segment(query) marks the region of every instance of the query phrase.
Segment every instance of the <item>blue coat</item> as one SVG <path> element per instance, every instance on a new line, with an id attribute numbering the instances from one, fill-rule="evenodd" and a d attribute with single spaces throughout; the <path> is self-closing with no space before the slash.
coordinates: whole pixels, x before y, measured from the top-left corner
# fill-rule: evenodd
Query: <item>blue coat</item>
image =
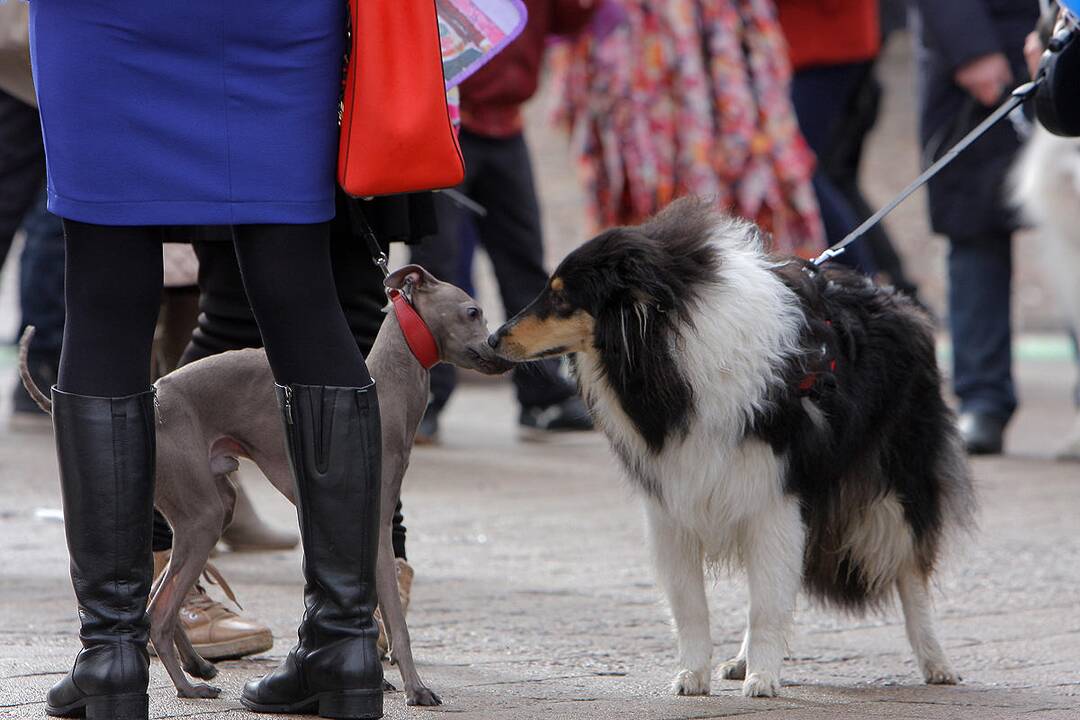
<path id="1" fill-rule="evenodd" d="M 1010 62 L 1017 86 L 1029 79 L 1022 53 L 1025 38 L 1037 22 L 1039 9 L 1037 0 L 911 0 L 918 11 L 916 26 L 919 45 L 917 56 L 920 114 L 920 137 L 924 151 L 924 165 L 937 158 L 990 113 L 952 80 L 957 67 L 988 53 L 1004 52 Z M 1004 121 L 965 152 L 929 185 L 930 220 L 934 231 L 955 238 L 976 239 L 980 236 L 1012 232 L 1018 221 L 1006 202 L 1005 178 L 1022 142 L 1010 122 Z"/>

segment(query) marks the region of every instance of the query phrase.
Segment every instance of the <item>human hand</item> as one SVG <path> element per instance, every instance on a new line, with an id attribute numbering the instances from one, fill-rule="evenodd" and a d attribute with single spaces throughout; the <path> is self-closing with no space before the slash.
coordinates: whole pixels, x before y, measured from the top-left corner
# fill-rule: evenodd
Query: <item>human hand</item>
<path id="1" fill-rule="evenodd" d="M 1004 92 L 1013 83 L 1013 76 L 1008 61 L 1002 52 L 984 55 L 963 65 L 955 71 L 954 82 L 985 106 L 992 106 L 1000 100 Z"/>
<path id="2" fill-rule="evenodd" d="M 1037 72 L 1045 48 L 1042 43 L 1038 32 L 1032 31 L 1026 38 L 1024 48 L 1024 54 L 1026 62 L 1028 66 L 1030 76 L 1034 78 Z"/>

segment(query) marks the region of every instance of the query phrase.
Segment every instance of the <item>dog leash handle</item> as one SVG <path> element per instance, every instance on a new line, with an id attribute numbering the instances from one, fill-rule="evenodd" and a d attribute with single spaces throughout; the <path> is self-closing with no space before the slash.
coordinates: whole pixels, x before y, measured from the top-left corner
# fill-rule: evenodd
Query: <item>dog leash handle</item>
<path id="1" fill-rule="evenodd" d="M 957 156 L 1015 110 L 1034 94 L 1044 80 L 1044 76 L 1040 75 L 1036 79 L 1013 90 L 1010 98 L 921 174 L 891 201 L 862 223 L 842 240 L 827 249 L 812 262 L 815 267 L 844 253 L 847 247 L 859 239 L 880 222 L 898 206 L 955 160 Z"/>

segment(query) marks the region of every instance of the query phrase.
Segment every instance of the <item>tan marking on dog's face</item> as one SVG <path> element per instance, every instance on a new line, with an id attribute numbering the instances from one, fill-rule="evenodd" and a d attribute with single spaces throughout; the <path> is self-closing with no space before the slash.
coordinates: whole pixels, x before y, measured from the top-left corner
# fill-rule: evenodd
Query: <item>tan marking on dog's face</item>
<path id="1" fill-rule="evenodd" d="M 567 317 L 551 316 L 544 318 L 529 315 L 521 318 L 502 334 L 499 352 L 502 357 L 515 361 L 533 360 L 548 357 L 552 357 L 574 352 L 583 352 L 591 348 L 595 325 L 593 317 L 583 310 L 577 310 Z"/>
<path id="2" fill-rule="evenodd" d="M 564 289 L 565 285 L 564 280 L 560 277 L 556 277 L 551 280 L 550 286 L 552 291 L 556 292 L 560 292 Z"/>

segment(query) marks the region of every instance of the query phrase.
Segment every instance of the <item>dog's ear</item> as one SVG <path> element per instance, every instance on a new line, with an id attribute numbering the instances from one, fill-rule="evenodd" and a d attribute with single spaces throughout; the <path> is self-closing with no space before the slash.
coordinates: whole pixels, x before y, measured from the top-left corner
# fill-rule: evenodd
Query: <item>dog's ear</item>
<path id="1" fill-rule="evenodd" d="M 438 280 L 421 266 L 416 264 L 408 264 L 392 272 L 384 281 L 385 287 L 398 290 L 411 289 L 418 289 L 430 284 L 437 284 Z"/>

